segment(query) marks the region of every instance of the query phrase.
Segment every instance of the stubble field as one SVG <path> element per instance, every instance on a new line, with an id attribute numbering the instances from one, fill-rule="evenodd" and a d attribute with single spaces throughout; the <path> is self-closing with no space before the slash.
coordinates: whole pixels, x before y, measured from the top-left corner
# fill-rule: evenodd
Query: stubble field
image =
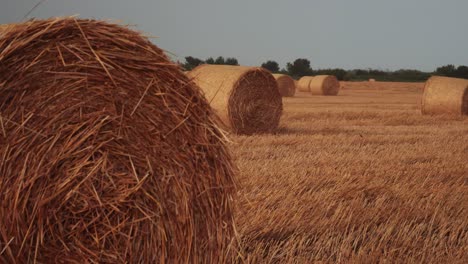
<path id="1" fill-rule="evenodd" d="M 423 87 L 421 83 L 363 83 L 342 83 L 343 88 L 337 97 L 312 96 L 298 92 L 294 98 L 283 98 L 284 110 L 279 131 L 275 135 L 232 136 L 230 146 L 239 168 L 238 208 L 236 218 L 237 231 L 240 235 L 238 261 L 242 263 L 333 263 L 337 262 L 394 263 L 422 262 L 427 263 L 468 263 L 468 117 L 433 117 L 421 115 L 419 105 Z"/>

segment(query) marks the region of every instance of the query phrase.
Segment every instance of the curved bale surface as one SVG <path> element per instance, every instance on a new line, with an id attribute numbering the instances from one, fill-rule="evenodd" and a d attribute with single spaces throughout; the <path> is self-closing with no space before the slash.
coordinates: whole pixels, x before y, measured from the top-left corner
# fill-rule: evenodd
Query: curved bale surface
<path id="1" fill-rule="evenodd" d="M 440 114 L 463 115 L 468 115 L 468 80 L 455 78 L 432 76 L 426 83 L 424 89 L 421 106 L 422 114 L 433 115 Z"/>
<path id="2" fill-rule="evenodd" d="M 0 36 L 4 34 L 5 34 L 5 32 L 12 26 L 9 24 L 0 24 Z"/>
<path id="3" fill-rule="evenodd" d="M 296 87 L 294 80 L 289 76 L 284 74 L 273 74 L 274 77 L 278 85 L 279 93 L 280 91 L 281 96 L 286 97 L 293 97 L 295 93 Z"/>
<path id="4" fill-rule="evenodd" d="M 234 133 L 248 135 L 258 133 L 266 133 L 274 131 L 278 127 L 282 111 L 282 99 L 275 80 L 271 73 L 261 68 L 240 66 L 214 65 L 208 65 L 204 64 L 197 67 L 189 73 L 195 82 L 204 92 L 206 97 L 212 106 L 217 112 L 226 126 L 231 128 Z"/>
<path id="5" fill-rule="evenodd" d="M 310 88 L 310 92 L 314 95 L 330 95 L 334 96 L 338 94 L 340 89 L 340 84 L 336 77 L 331 75 L 318 75 L 314 77 L 313 78 L 309 84 Z"/>
<path id="6" fill-rule="evenodd" d="M 0 137 L 0 227 L 1 263 L 187 263 L 224 263 L 228 257 L 228 250 L 234 237 L 232 202 L 235 191 L 232 162 L 225 146 L 222 133 L 213 122 L 216 116 L 200 91 L 160 49 L 138 33 L 123 27 L 99 21 L 67 18 L 32 21 L 16 25 L 0 38 L 0 107 L 2 126 Z"/>
<path id="7" fill-rule="evenodd" d="M 297 81 L 297 83 L 296 87 L 299 91 L 304 92 L 310 92 L 310 83 L 314 77 L 312 76 L 305 76 L 301 78 Z"/>

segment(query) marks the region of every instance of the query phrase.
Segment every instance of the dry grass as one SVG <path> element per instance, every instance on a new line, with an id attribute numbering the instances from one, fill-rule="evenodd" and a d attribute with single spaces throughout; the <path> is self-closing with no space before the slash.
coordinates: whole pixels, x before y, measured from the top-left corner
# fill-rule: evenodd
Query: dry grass
<path id="1" fill-rule="evenodd" d="M 423 84 L 365 82 L 341 84 L 345 87 L 337 97 L 312 96 L 308 93 L 297 93 L 295 98 L 284 98 L 284 113 L 279 134 L 247 137 L 235 136 L 231 145 L 240 169 L 240 202 L 237 217 L 237 229 L 241 236 L 241 248 L 239 262 L 256 263 L 309 263 L 313 262 L 332 263 L 340 262 L 345 263 L 361 262 L 368 263 L 468 263 L 468 117 L 433 117 L 420 115 L 420 106 Z"/>

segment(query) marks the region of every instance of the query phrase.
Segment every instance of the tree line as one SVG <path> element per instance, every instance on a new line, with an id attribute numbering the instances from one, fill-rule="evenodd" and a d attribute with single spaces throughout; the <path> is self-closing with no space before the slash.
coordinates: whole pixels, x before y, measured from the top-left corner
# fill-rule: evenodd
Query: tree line
<path id="1" fill-rule="evenodd" d="M 402 69 L 394 71 L 373 69 L 357 69 L 347 70 L 339 68 L 319 69 L 312 69 L 310 60 L 303 58 L 299 58 L 295 60 L 287 63 L 285 68 L 280 68 L 280 66 L 275 60 L 269 60 L 259 65 L 273 73 L 278 73 L 287 74 L 298 80 L 301 76 L 320 75 L 335 75 L 339 80 L 350 81 L 363 81 L 373 79 L 380 81 L 392 81 L 413 82 L 426 81 L 431 75 L 435 75 L 468 79 L 468 66 L 461 65 L 457 67 L 451 64 L 439 67 L 433 72 L 428 72 L 412 69 Z M 190 56 L 185 57 L 185 62 L 181 64 L 184 69 L 189 71 L 201 64 L 235 65 L 239 65 L 238 60 L 232 57 L 225 58 L 220 56 L 215 59 L 211 58 L 204 60 Z"/>
<path id="2" fill-rule="evenodd" d="M 185 63 L 181 64 L 184 69 L 184 70 L 189 71 L 202 64 L 224 65 L 239 65 L 238 60 L 235 58 L 229 58 L 231 57 L 225 58 L 221 56 L 220 56 L 215 59 L 214 60 L 211 56 L 205 60 L 201 60 L 201 59 L 190 56 L 186 57 L 185 58 Z"/>

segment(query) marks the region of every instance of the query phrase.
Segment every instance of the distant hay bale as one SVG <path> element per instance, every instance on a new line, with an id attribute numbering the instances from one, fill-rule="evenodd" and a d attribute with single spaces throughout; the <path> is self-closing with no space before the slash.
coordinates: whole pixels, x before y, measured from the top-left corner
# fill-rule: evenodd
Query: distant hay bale
<path id="1" fill-rule="evenodd" d="M 273 75 L 277 82 L 279 91 L 282 97 L 290 97 L 294 96 L 296 88 L 295 83 L 295 82 L 290 76 L 283 74 L 273 74 Z"/>
<path id="2" fill-rule="evenodd" d="M 234 237 L 232 202 L 235 191 L 232 162 L 223 140 L 224 136 L 213 121 L 216 116 L 201 92 L 160 49 L 138 33 L 124 27 L 99 21 L 63 18 L 46 20 L 35 20 L 16 25 L 0 38 L 0 157 L 0 259 L 0 263 L 222 263 L 228 262 L 230 245 Z"/>
<path id="3" fill-rule="evenodd" d="M 296 88 L 300 91 L 303 92 L 310 92 L 310 83 L 314 77 L 312 76 L 304 76 L 298 80 Z"/>
<path id="4" fill-rule="evenodd" d="M 468 115 L 468 80 L 455 78 L 432 76 L 426 83 L 424 89 L 421 106 L 422 114 L 433 115 L 440 114 L 463 115 Z"/>
<path id="5" fill-rule="evenodd" d="M 375 82 L 377 80 L 373 79 L 369 79 L 369 82 Z"/>
<path id="6" fill-rule="evenodd" d="M 217 111 L 226 126 L 230 127 L 234 133 L 251 135 L 249 134 L 270 132 L 274 131 L 278 126 L 282 112 L 282 99 L 278 89 L 277 84 L 273 76 L 267 71 L 262 68 L 239 66 L 217 65 L 209 65 L 205 64 L 197 67 L 188 74 L 193 78 L 194 82 L 204 91 L 205 95 L 213 108 Z"/>
<path id="7" fill-rule="evenodd" d="M 310 88 L 310 92 L 314 95 L 330 95 L 334 96 L 338 94 L 340 89 L 340 84 L 336 77 L 331 75 L 318 75 L 314 77 L 313 78 L 309 84 Z"/>

